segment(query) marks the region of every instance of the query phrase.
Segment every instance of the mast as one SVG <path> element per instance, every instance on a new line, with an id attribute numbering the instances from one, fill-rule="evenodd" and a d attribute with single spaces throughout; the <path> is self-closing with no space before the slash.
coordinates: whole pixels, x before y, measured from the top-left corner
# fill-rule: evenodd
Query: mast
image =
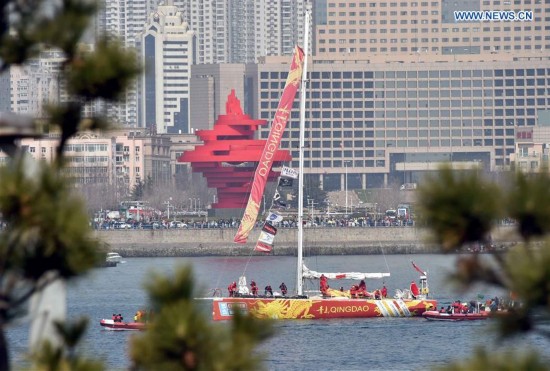
<path id="1" fill-rule="evenodd" d="M 311 18 L 311 14 L 309 10 L 306 10 L 305 14 L 304 31 L 304 36 L 303 40 L 304 46 L 304 58 L 300 91 L 300 118 L 299 153 L 299 166 L 298 189 L 298 236 L 297 259 L 297 278 L 296 282 L 297 286 L 297 295 L 303 295 L 303 279 L 302 275 L 303 265 L 303 201 L 304 157 L 305 135 L 305 120 L 306 94 L 307 74 L 309 38 L 309 31 Z"/>

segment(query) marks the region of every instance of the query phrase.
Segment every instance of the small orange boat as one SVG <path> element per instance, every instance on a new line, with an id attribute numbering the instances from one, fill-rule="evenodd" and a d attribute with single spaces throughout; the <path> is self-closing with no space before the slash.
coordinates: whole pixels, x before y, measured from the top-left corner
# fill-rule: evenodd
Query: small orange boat
<path id="1" fill-rule="evenodd" d="M 475 313 L 450 313 L 435 311 L 426 311 L 421 315 L 428 320 L 435 321 L 446 321 L 453 322 L 460 321 L 481 320 L 485 320 L 490 318 L 490 312 L 486 311 L 482 311 Z"/>
<path id="2" fill-rule="evenodd" d="M 145 330 L 146 324 L 142 322 L 116 322 L 111 319 L 103 319 L 99 321 L 101 326 L 108 330 L 120 331 L 133 330 Z"/>

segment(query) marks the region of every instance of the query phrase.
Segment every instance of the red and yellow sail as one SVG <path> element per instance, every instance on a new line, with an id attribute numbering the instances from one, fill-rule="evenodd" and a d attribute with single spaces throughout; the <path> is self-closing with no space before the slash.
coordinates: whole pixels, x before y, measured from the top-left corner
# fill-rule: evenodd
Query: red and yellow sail
<path id="1" fill-rule="evenodd" d="M 238 230 L 234 238 L 234 242 L 243 244 L 247 242 L 248 237 L 255 224 L 259 212 L 260 204 L 268 177 L 272 167 L 274 155 L 279 147 L 290 113 L 296 93 L 301 82 L 304 57 L 304 53 L 302 49 L 296 46 L 286 83 L 274 118 L 271 127 L 269 135 L 258 165 L 256 169 L 248 202 Z"/>

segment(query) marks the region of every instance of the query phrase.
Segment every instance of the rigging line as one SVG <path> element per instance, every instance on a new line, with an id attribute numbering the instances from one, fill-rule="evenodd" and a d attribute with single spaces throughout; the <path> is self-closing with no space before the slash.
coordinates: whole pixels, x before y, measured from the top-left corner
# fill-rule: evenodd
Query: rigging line
<path id="1" fill-rule="evenodd" d="M 249 251 L 248 258 L 245 263 L 242 275 L 246 277 L 247 270 L 253 256 L 254 249 L 250 249 Z M 262 226 L 264 222 L 265 224 L 265 219 L 268 214 L 269 216 L 269 214 L 273 208 L 274 204 L 274 200 L 272 196 L 271 201 L 271 203 L 268 209 L 265 209 L 265 206 L 264 208 L 264 212 L 262 216 L 263 217 L 263 221 Z M 275 190 L 277 193 L 279 190 L 279 185 L 278 187 L 280 176 L 277 178 Z M 265 191 L 264 189 L 264 193 L 263 197 L 265 197 Z"/>
<path id="2" fill-rule="evenodd" d="M 257 163 L 255 166 L 251 166 L 253 170 L 249 178 L 248 186 L 249 190 L 241 199 L 242 203 L 246 206 L 248 203 L 252 186 L 254 180 L 256 168 L 258 165 Z M 245 276 L 247 269 L 252 257 L 253 249 L 248 252 L 248 257 L 244 266 L 242 275 Z M 229 255 L 233 256 L 233 252 L 238 248 L 232 243 L 230 250 L 231 254 Z M 226 256 L 224 259 L 222 273 L 229 259 L 229 256 Z M 221 274 L 220 274 L 217 281 L 216 286 L 219 286 L 219 282 L 221 279 Z M 237 219 L 239 223 L 236 228 L 238 230 L 241 220 Z M 246 161 L 253 164 L 254 164 L 254 161 Z M 249 168 L 249 166 L 246 167 Z M 230 218 L 233 219 L 235 218 Z"/>
<path id="3" fill-rule="evenodd" d="M 214 290 L 218 288 L 219 288 L 221 279 L 221 272 L 225 271 L 225 268 L 227 264 L 228 258 L 228 256 L 226 256 L 223 261 L 222 268 L 219 273 L 218 276 L 214 289 Z M 230 248 L 233 249 L 233 248 L 234 247 Z"/>
<path id="4" fill-rule="evenodd" d="M 381 241 L 379 241 L 380 248 L 382 252 L 382 256 L 383 255 L 386 266 L 387 272 L 390 272 L 389 266 L 387 260 L 386 256 L 384 252 L 384 250 L 382 246 Z"/>

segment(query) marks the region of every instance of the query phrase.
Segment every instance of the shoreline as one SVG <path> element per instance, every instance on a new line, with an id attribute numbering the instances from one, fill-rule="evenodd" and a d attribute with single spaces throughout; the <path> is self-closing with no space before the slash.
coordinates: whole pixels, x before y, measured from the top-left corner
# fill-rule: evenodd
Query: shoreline
<path id="1" fill-rule="evenodd" d="M 279 229 L 272 252 L 266 253 L 253 251 L 259 231 L 254 230 L 246 244 L 234 244 L 233 239 L 236 229 L 168 229 L 166 230 L 124 230 L 96 231 L 95 236 L 106 244 L 109 250 L 118 252 L 122 257 L 191 257 L 224 256 L 296 256 L 297 231 L 293 229 Z M 381 228 L 312 228 L 304 230 L 304 255 L 353 255 L 442 253 L 438 245 L 431 240 L 425 230 L 413 227 Z M 481 249 L 460 250 L 455 253 L 487 253 L 502 252 L 521 241 L 515 235 L 513 226 L 498 227 L 493 234 L 493 245 L 489 250 Z"/>
<path id="2" fill-rule="evenodd" d="M 276 245 L 270 253 L 257 252 L 251 248 L 239 246 L 230 248 L 224 247 L 200 246 L 191 247 L 189 246 L 162 246 L 150 244 L 114 244 L 110 246 L 111 250 L 117 252 L 124 257 L 196 257 L 219 256 L 296 256 L 296 247 L 278 247 Z M 331 246 L 304 248 L 304 252 L 310 255 L 368 255 L 391 254 L 411 254 L 440 253 L 440 250 L 435 246 L 425 246 L 414 244 L 391 245 L 349 246 L 347 247 Z"/>

